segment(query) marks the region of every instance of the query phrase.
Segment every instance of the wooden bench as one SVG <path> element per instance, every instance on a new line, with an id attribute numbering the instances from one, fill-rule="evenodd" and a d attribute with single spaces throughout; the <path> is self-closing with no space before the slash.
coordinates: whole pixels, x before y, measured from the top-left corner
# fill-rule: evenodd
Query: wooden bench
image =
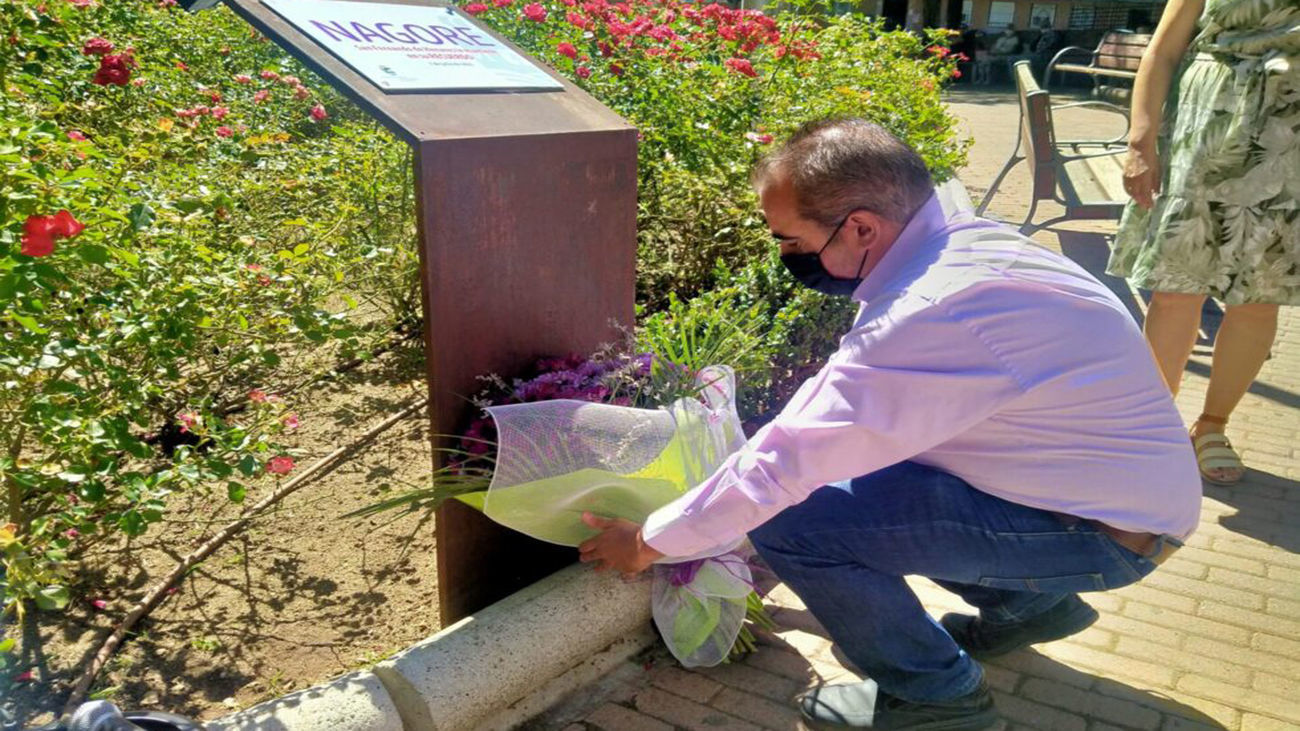
<path id="1" fill-rule="evenodd" d="M 1053 112 L 1068 108 L 1094 106 L 1102 103 L 1089 101 L 1052 107 L 1049 93 L 1036 83 L 1028 61 L 1019 61 L 1014 67 L 1020 110 L 1020 122 L 1016 145 L 1009 160 L 992 183 L 975 213 L 982 216 L 1005 177 L 1020 161 L 1027 161 L 1031 177 L 1031 197 L 1029 213 L 1020 225 L 1021 232 L 1027 234 L 1061 221 L 1118 219 L 1129 197 L 1122 188 L 1122 156 L 1127 148 L 1122 138 L 1101 140 L 1057 141 L 1053 124 Z M 1053 200 L 1065 208 L 1065 214 L 1036 225 L 1032 222 L 1040 200 Z"/>
<path id="2" fill-rule="evenodd" d="M 1094 96 L 1115 106 L 1126 116 L 1132 84 L 1142 57 L 1151 40 L 1151 34 L 1140 34 L 1123 31 L 1108 31 L 1103 36 L 1095 49 L 1091 50 L 1076 46 L 1067 47 L 1058 52 L 1047 65 L 1043 76 L 1044 86 L 1050 86 L 1053 71 L 1086 75 L 1092 82 Z"/>

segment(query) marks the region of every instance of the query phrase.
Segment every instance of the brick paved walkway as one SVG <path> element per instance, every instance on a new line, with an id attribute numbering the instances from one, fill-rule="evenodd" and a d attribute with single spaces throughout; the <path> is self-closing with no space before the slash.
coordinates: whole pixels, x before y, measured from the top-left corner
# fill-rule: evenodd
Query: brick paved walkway
<path id="1" fill-rule="evenodd" d="M 1275 353 L 1237 411 L 1229 432 L 1252 471 L 1237 488 L 1206 487 L 1201 526 L 1186 548 L 1141 583 L 1116 591 L 1086 596 L 1103 614 L 1095 626 L 1069 639 L 1011 655 L 984 666 L 1008 728 L 1100 730 L 1122 728 L 1166 731 L 1207 728 L 1253 731 L 1300 729 L 1300 311 L 1284 309 Z M 760 638 L 765 646 L 742 662 L 694 673 L 682 670 L 660 651 L 622 669 L 537 721 L 538 727 L 622 731 L 797 729 L 791 697 L 810 684 L 854 677 L 840 665 L 825 634 L 793 594 L 779 585 L 768 599 L 780 632 Z M 1015 137 L 1016 108 L 1009 92 L 954 93 L 950 108 L 977 142 L 962 180 L 977 197 L 1003 164 Z M 1098 273 L 1104 264 L 1108 226 L 1095 224 L 1039 234 L 1042 244 L 1065 251 Z M 1199 414 L 1209 368 L 1209 345 L 1219 312 L 1212 310 L 1205 319 L 1206 336 L 1197 347 L 1178 404 L 1186 418 Z M 991 212 L 1019 222 L 1025 213 L 1027 176 L 1022 166 L 996 197 Z M 1062 135 L 1097 136 L 1104 127 L 1120 129 L 1112 115 L 1077 110 L 1056 120 Z M 931 613 L 967 609 L 957 597 L 920 578 L 911 582 Z M 1115 285 L 1139 317 L 1145 303 L 1119 281 Z"/>

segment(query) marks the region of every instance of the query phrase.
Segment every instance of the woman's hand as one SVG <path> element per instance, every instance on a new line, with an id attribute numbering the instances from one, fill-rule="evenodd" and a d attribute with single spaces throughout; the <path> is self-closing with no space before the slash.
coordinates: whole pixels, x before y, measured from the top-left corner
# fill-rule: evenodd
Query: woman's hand
<path id="1" fill-rule="evenodd" d="M 1156 143 L 1152 142 L 1130 142 L 1128 153 L 1124 166 L 1123 179 L 1124 189 L 1140 207 L 1149 210 L 1154 206 L 1154 196 L 1160 191 L 1161 175 Z"/>

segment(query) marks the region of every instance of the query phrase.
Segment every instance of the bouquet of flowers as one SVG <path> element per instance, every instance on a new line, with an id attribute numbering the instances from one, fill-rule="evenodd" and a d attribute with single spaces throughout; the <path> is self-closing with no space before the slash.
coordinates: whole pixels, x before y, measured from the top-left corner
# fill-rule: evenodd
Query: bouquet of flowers
<path id="1" fill-rule="evenodd" d="M 644 354 L 632 357 L 550 359 L 539 362 L 535 375 L 508 383 L 494 378 L 476 401 L 487 414 L 472 421 L 448 465 L 435 476 L 434 487 L 415 501 L 410 494 L 367 509 L 368 513 L 402 504 L 427 506 L 453 496 L 478 509 L 495 521 L 538 539 L 575 547 L 596 533 L 580 519 L 584 512 L 642 522 L 653 512 L 701 482 L 745 442 L 735 404 L 735 378 L 730 368 L 711 366 L 693 374 Z M 753 647 L 753 637 L 743 625 L 747 618 L 764 627 L 771 626 L 754 589 L 750 567 L 731 544 L 689 557 L 667 557 L 653 568 L 652 608 L 655 622 L 672 653 L 686 666 L 711 666 Z M 667 395 L 676 397 L 658 408 L 641 408 Z"/>

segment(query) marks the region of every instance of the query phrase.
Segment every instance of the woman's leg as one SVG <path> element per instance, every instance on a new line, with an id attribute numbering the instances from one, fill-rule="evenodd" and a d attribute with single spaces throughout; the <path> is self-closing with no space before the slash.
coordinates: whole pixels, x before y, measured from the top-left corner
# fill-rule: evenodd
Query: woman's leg
<path id="1" fill-rule="evenodd" d="M 1203 413 L 1209 419 L 1199 419 L 1193 426 L 1191 432 L 1193 438 L 1209 433 L 1223 433 L 1227 420 L 1257 375 L 1268 355 L 1276 334 L 1279 307 L 1268 303 L 1228 306 L 1216 338 L 1211 375 L 1204 406 Z M 1234 482 L 1240 479 L 1242 471 L 1234 466 L 1208 469 L 1211 477 L 1219 481 Z"/>
<path id="2" fill-rule="evenodd" d="M 1151 302 L 1146 315 L 1144 332 L 1152 350 L 1158 366 L 1171 392 L 1176 395 L 1179 389 L 1183 372 L 1196 340 L 1205 295 L 1162 292 L 1153 292 Z"/>

